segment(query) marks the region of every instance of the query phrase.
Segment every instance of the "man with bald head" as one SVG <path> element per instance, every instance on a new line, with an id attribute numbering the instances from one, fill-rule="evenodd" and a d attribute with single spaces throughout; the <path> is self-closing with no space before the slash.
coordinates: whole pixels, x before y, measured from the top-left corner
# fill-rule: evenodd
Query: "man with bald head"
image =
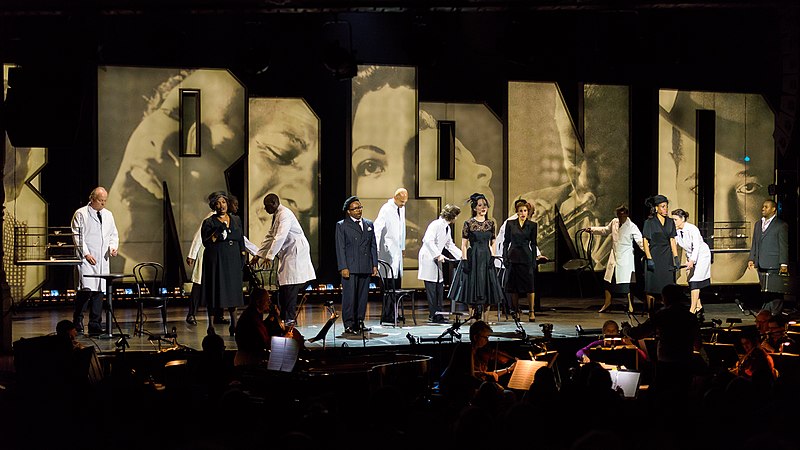
<path id="1" fill-rule="evenodd" d="M 103 296 L 106 288 L 106 280 L 99 278 L 86 277 L 86 275 L 110 273 L 110 258 L 117 255 L 119 244 L 119 236 L 112 213 L 104 207 L 109 194 L 104 187 L 96 187 L 90 194 L 88 204 L 76 210 L 72 218 L 71 227 L 76 247 L 77 254 L 82 260 L 81 265 L 77 266 L 78 274 L 77 292 L 75 300 L 75 306 L 73 321 L 78 332 L 83 334 L 83 315 L 88 303 L 90 305 L 89 334 L 102 334 L 101 320 Z"/>
<path id="2" fill-rule="evenodd" d="M 376 243 L 378 251 L 378 258 L 388 263 L 392 269 L 392 274 L 383 273 L 383 268 L 380 269 L 384 278 L 398 290 L 401 286 L 400 281 L 402 275 L 406 233 L 405 210 L 405 205 L 408 199 L 408 191 L 401 187 L 395 191 L 393 198 L 388 199 L 379 211 L 378 215 L 374 222 Z M 393 305 L 384 304 L 381 322 L 394 322 L 394 309 Z M 389 297 L 384 297 L 385 301 Z"/>
<path id="3" fill-rule="evenodd" d="M 308 282 L 316 277 L 310 254 L 310 246 L 299 221 L 292 211 L 281 203 L 277 194 L 270 193 L 263 198 L 264 210 L 273 217 L 271 226 L 258 251 L 251 261 L 251 264 L 259 264 L 259 260 L 263 260 L 268 269 L 277 257 L 279 261 L 277 277 L 280 288 L 279 293 L 280 315 L 282 320 L 296 322 L 296 311 L 297 297 L 300 291 Z"/>

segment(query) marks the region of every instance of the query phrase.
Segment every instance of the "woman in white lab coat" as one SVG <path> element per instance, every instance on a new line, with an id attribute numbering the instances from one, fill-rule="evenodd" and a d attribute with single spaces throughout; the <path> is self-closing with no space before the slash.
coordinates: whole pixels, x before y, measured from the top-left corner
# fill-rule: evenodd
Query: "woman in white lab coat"
<path id="1" fill-rule="evenodd" d="M 643 250 L 643 241 L 642 234 L 637 225 L 628 218 L 629 212 L 627 206 L 621 205 L 614 211 L 617 217 L 611 220 L 605 227 L 588 227 L 584 231 L 603 236 L 612 235 L 613 247 L 608 260 L 604 277 L 606 283 L 604 304 L 598 312 L 603 313 L 611 306 L 612 293 L 625 294 L 628 299 L 628 311 L 633 312 L 633 306 L 631 296 L 630 284 L 635 281 L 635 263 L 633 245 L 634 241 Z"/>
<path id="2" fill-rule="evenodd" d="M 697 226 L 687 222 L 689 214 L 680 208 L 671 212 L 677 230 L 676 243 L 686 251 L 686 261 L 687 277 L 690 289 L 691 298 L 690 311 L 702 318 L 703 308 L 700 299 L 700 289 L 710 286 L 711 262 L 711 254 L 709 246 L 705 243 Z"/>
<path id="3" fill-rule="evenodd" d="M 441 211 L 439 218 L 430 223 L 424 235 L 421 248 L 419 252 L 418 279 L 424 281 L 429 307 L 429 322 L 439 323 L 447 321 L 444 317 L 436 314 L 442 309 L 443 293 L 443 273 L 441 264 L 446 259 L 442 252 L 446 249 L 456 259 L 461 259 L 462 251 L 454 244 L 451 233 L 451 227 L 460 212 L 460 207 L 448 203 Z"/>

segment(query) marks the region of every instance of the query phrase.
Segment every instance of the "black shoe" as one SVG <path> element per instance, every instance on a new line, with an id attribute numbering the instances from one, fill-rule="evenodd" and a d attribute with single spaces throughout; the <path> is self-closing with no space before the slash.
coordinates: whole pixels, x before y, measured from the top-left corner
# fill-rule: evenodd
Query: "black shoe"
<path id="1" fill-rule="evenodd" d="M 213 319 L 213 323 L 216 324 L 230 324 L 230 320 L 227 319 L 223 317 L 216 317 Z"/>
<path id="2" fill-rule="evenodd" d="M 232 324 L 230 327 L 229 325 L 229 333 L 231 337 L 235 336 L 235 328 Z"/>
<path id="3" fill-rule="evenodd" d="M 82 323 L 78 322 L 73 322 L 75 326 L 77 333 L 81 335 L 84 334 L 84 327 Z"/>
<path id="4" fill-rule="evenodd" d="M 346 327 L 343 333 L 343 334 L 347 334 L 356 335 L 360 333 L 357 330 L 350 327 Z"/>
<path id="5" fill-rule="evenodd" d="M 358 330 L 358 333 L 369 332 L 373 331 L 372 330 L 372 328 L 368 327 L 363 327 Z"/>
<path id="6" fill-rule="evenodd" d="M 91 336 L 97 336 L 103 334 L 103 329 L 101 328 L 94 327 L 90 326 L 88 331 L 88 335 Z"/>
<path id="7" fill-rule="evenodd" d="M 197 325 L 198 322 L 197 321 L 194 315 L 190 314 L 186 316 L 186 322 L 190 325 Z"/>

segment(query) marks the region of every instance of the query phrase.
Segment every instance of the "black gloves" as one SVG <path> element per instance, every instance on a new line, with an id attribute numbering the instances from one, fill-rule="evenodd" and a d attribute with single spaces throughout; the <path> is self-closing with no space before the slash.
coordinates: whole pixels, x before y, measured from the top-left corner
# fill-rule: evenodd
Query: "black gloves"
<path id="1" fill-rule="evenodd" d="M 680 268 L 680 257 L 678 256 L 673 256 L 673 266 L 676 271 Z"/>
<path id="2" fill-rule="evenodd" d="M 654 271 L 655 268 L 655 264 L 653 260 L 651 259 L 646 259 L 646 270 L 650 271 Z"/>
<path id="3" fill-rule="evenodd" d="M 462 273 L 467 274 L 471 273 L 470 272 L 470 266 L 468 262 L 468 260 L 462 260 L 461 264 L 462 266 Z"/>

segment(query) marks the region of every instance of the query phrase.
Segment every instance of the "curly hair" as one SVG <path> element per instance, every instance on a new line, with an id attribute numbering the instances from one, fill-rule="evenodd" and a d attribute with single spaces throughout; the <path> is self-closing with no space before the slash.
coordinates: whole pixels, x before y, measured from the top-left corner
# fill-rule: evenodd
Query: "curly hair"
<path id="1" fill-rule="evenodd" d="M 460 214 L 461 210 L 459 206 L 451 204 L 446 204 L 443 208 L 440 213 L 440 217 L 444 219 L 449 222 L 451 222 Z"/>

